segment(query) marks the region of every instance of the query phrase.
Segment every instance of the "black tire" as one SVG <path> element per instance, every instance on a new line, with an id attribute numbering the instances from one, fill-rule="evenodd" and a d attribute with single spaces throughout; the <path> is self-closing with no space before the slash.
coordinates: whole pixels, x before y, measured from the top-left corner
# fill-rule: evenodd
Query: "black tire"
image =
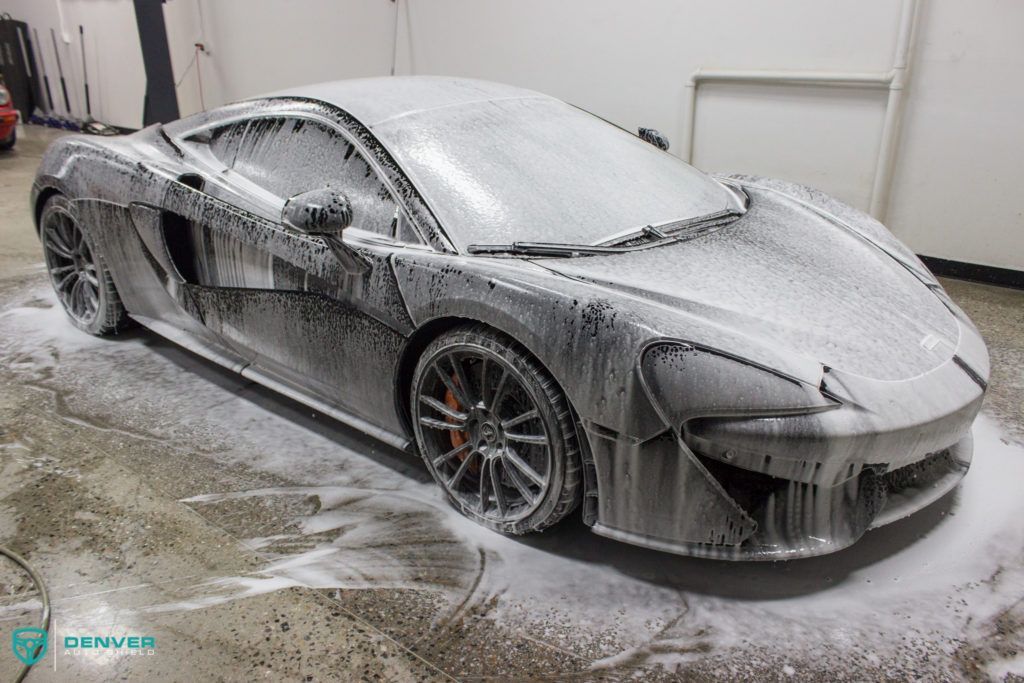
<path id="1" fill-rule="evenodd" d="M 517 535 L 542 531 L 568 515 L 580 501 L 582 484 L 578 436 L 569 402 L 553 378 L 527 350 L 507 336 L 482 324 L 471 324 L 448 331 L 428 345 L 419 359 L 412 382 L 410 412 L 419 451 L 431 474 L 458 511 L 482 525 L 505 534 Z M 468 394 L 460 391 L 464 383 L 472 388 Z M 545 479 L 543 487 L 535 478 Z"/>
<path id="2" fill-rule="evenodd" d="M 0 151 L 4 151 L 11 150 L 15 145 L 17 138 L 16 134 L 16 130 L 12 130 L 10 136 L 6 140 L 0 141 Z"/>
<path id="3" fill-rule="evenodd" d="M 117 333 L 131 326 L 132 322 L 128 316 L 112 280 L 109 270 L 88 229 L 80 223 L 74 203 L 59 193 L 47 199 L 40 217 L 40 238 L 43 244 L 48 273 L 58 299 L 72 323 L 80 329 L 92 335 L 101 336 Z M 70 276 L 83 280 L 81 288 L 87 288 L 94 296 L 70 296 L 66 284 L 62 292 L 61 283 Z M 75 243 L 76 239 L 68 236 L 81 234 L 81 238 Z M 76 306 L 87 298 L 85 308 Z"/>

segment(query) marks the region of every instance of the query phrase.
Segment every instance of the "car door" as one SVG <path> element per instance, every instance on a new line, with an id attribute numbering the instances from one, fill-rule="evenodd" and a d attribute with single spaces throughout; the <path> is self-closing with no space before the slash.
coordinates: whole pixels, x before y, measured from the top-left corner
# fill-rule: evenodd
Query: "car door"
<path id="1" fill-rule="evenodd" d="M 211 170 L 191 189 L 193 200 L 178 202 L 186 221 L 178 232 L 189 235 L 175 260 L 184 262 L 189 278 L 188 288 L 204 324 L 268 378 L 324 400 L 391 432 L 401 432 L 391 387 L 395 364 L 412 324 L 399 291 L 392 263 L 393 256 L 405 249 L 427 249 L 367 154 L 344 132 L 328 122 L 296 115 L 276 115 L 252 118 L 190 136 L 184 147 Z M 299 233 L 280 222 L 281 211 L 289 197 L 326 186 L 344 193 L 352 204 L 352 223 L 341 238 L 324 238 Z M 336 256 L 341 252 L 356 256 L 357 269 Z"/>

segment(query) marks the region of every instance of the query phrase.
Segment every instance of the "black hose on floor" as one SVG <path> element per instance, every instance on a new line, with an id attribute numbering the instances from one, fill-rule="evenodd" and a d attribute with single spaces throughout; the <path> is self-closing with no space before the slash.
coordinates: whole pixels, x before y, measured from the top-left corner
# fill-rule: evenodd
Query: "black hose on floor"
<path id="1" fill-rule="evenodd" d="M 41 628 L 48 633 L 51 618 L 49 597 L 43 580 L 33 567 L 23 558 L 19 555 L 6 547 L 0 545 L 0 555 L 4 555 L 20 566 L 30 577 L 41 595 L 42 609 L 42 623 Z M 15 679 L 15 683 L 21 683 L 28 673 L 31 667 L 30 665 L 24 665 Z"/>

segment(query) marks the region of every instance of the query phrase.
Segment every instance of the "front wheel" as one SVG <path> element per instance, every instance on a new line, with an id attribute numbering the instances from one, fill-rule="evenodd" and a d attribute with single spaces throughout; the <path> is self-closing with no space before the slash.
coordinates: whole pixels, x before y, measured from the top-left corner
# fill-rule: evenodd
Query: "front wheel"
<path id="1" fill-rule="evenodd" d="M 417 444 L 431 474 L 459 512 L 485 526 L 509 535 L 543 530 L 566 516 L 578 503 L 581 485 L 577 434 L 567 399 L 549 374 L 524 348 L 505 336 L 481 324 L 451 330 L 431 343 L 421 356 L 412 382 L 411 413 Z"/>

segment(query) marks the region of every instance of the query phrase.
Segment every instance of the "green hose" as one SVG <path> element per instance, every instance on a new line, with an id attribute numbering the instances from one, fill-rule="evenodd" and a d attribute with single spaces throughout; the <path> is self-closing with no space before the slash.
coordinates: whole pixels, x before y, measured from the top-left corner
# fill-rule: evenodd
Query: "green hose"
<path id="1" fill-rule="evenodd" d="M 0 545 L 0 554 L 4 555 L 20 566 L 30 577 L 37 588 L 41 596 L 42 608 L 42 623 L 41 628 L 48 633 L 51 619 L 50 606 L 48 594 L 43 580 L 33 567 L 23 558 L 19 555 L 6 547 Z M 21 683 L 28 673 L 31 667 L 30 665 L 23 665 L 18 675 L 15 679 L 15 683 Z"/>

